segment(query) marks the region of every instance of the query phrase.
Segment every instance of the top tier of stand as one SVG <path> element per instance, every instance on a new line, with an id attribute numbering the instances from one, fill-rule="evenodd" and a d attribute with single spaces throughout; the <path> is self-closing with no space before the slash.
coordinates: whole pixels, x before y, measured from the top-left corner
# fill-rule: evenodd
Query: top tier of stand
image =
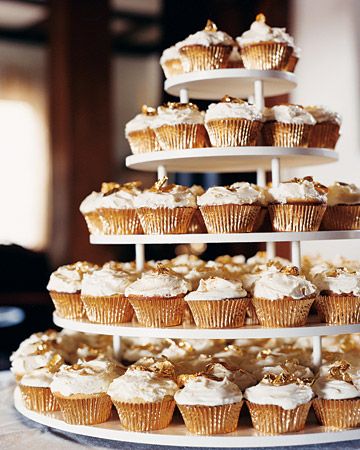
<path id="1" fill-rule="evenodd" d="M 219 100 L 226 94 L 234 97 L 243 98 L 248 98 L 254 95 L 254 83 L 257 81 L 263 81 L 263 93 L 264 97 L 269 97 L 287 94 L 296 87 L 296 76 L 292 73 L 283 71 L 269 70 L 226 69 L 216 69 L 218 70 L 201 71 L 182 74 L 171 78 L 165 81 L 165 91 L 174 96 L 180 97 L 180 90 L 187 89 L 189 99 L 215 100 Z"/>

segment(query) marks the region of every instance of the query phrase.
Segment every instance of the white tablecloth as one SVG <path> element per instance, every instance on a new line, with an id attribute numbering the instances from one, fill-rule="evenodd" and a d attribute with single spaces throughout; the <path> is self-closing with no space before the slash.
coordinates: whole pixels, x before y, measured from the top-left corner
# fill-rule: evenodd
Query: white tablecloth
<path id="1" fill-rule="evenodd" d="M 149 445 L 144 445 L 110 441 L 86 437 L 54 430 L 50 428 L 36 423 L 21 416 L 15 409 L 13 405 L 13 391 L 15 386 L 11 372 L 4 371 L 0 373 L 0 449 L 9 450 L 63 450 L 102 449 L 106 448 L 115 449 L 132 450 L 136 449 L 140 450 L 164 450 L 165 446 Z M 359 433 L 359 440 L 339 443 L 309 446 L 286 447 L 289 449 L 300 450 L 323 450 L 327 449 L 338 450 L 349 450 L 360 449 L 360 431 Z M 168 447 L 174 450 L 184 448 L 182 447 Z M 285 448 L 283 447 L 277 447 L 278 450 Z"/>

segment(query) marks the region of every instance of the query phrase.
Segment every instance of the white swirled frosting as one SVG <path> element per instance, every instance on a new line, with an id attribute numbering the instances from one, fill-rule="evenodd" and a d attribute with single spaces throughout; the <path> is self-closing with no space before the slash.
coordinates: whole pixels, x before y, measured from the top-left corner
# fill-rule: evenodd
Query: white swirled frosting
<path id="1" fill-rule="evenodd" d="M 241 36 L 236 39 L 240 46 L 246 46 L 244 45 L 254 44 L 262 42 L 270 42 L 285 43 L 293 47 L 294 43 L 293 38 L 286 32 L 285 28 L 272 28 L 263 21 L 261 20 L 256 20 L 251 24 L 250 29 L 244 32 Z"/>
<path id="2" fill-rule="evenodd" d="M 230 118 L 236 118 L 245 119 L 253 121 L 262 121 L 262 115 L 255 105 L 250 104 L 246 102 L 238 103 L 240 102 L 220 102 L 210 104 L 205 114 L 205 123 L 212 120 L 216 120 Z"/>
<path id="3" fill-rule="evenodd" d="M 215 406 L 236 403 L 242 401 L 242 394 L 238 386 L 227 378 L 220 381 L 213 380 L 203 376 L 198 376 L 198 377 L 187 380 L 185 386 L 175 394 L 176 403 L 180 405 L 198 405 Z"/>
<path id="4" fill-rule="evenodd" d="M 156 120 L 157 115 L 154 115 L 141 113 L 136 115 L 133 119 L 126 123 L 125 128 L 125 136 L 128 137 L 130 133 L 138 131 L 146 130 L 148 128 L 152 128 L 155 120 Z"/>
<path id="5" fill-rule="evenodd" d="M 175 47 L 177 46 L 171 46 L 163 51 L 163 52 L 160 59 L 160 64 L 163 64 L 168 61 L 181 59 L 180 58 L 180 55 L 178 49 Z"/>
<path id="6" fill-rule="evenodd" d="M 360 393 L 358 389 L 352 384 L 341 380 L 330 379 L 326 376 L 322 376 L 317 379 L 313 385 L 313 389 L 316 395 L 322 399 L 331 400 L 351 399 L 352 398 L 360 397 Z"/>
<path id="7" fill-rule="evenodd" d="M 179 108 L 170 108 L 166 106 L 158 106 L 158 114 L 152 125 L 152 128 L 158 128 L 164 125 L 193 124 L 204 124 L 204 114 L 196 108 L 190 106 L 186 106 Z"/>
<path id="8" fill-rule="evenodd" d="M 94 191 L 86 197 L 81 203 L 79 208 L 81 213 L 84 214 L 91 213 L 89 212 L 94 212 L 98 207 L 99 203 L 100 203 L 103 196 L 104 195 L 100 192 L 96 192 Z"/>
<path id="9" fill-rule="evenodd" d="M 130 209 L 134 208 L 134 201 L 141 192 L 138 188 L 132 187 L 134 188 L 121 188 L 115 191 L 108 194 L 103 195 L 101 199 L 98 202 L 98 208 L 113 209 Z"/>
<path id="10" fill-rule="evenodd" d="M 243 396 L 249 401 L 256 404 L 265 405 L 275 405 L 287 410 L 294 409 L 300 405 L 308 403 L 313 397 L 313 392 L 310 386 L 300 385 L 293 383 L 291 384 L 275 386 L 264 382 L 261 382 L 255 386 L 247 388 Z"/>
<path id="11" fill-rule="evenodd" d="M 201 279 L 198 287 L 196 291 L 191 292 L 185 296 L 185 300 L 193 301 L 202 300 L 215 300 L 230 299 L 246 297 L 248 293 L 243 289 L 241 281 L 229 280 L 217 277 L 212 277 L 204 280 Z"/>
<path id="12" fill-rule="evenodd" d="M 199 45 L 203 46 L 208 47 L 212 45 L 226 45 L 233 46 L 235 43 L 232 37 L 226 33 L 220 30 L 212 31 L 202 30 L 190 35 L 185 39 L 181 41 L 176 44 L 176 48 L 180 51 L 182 47 L 193 45 Z"/>
<path id="13" fill-rule="evenodd" d="M 27 373 L 22 377 L 21 381 L 21 385 L 25 386 L 38 387 L 49 387 L 54 377 L 54 373 L 50 372 L 47 367 L 42 367 Z"/>
<path id="14" fill-rule="evenodd" d="M 90 274 L 85 274 L 83 280 L 81 290 L 81 295 L 96 296 L 109 296 L 117 294 L 124 294 L 125 290 L 133 281 L 127 273 L 114 270 L 107 268 L 103 268 Z"/>
<path id="15" fill-rule="evenodd" d="M 353 272 L 343 268 L 338 268 L 334 269 L 330 269 L 324 270 L 315 274 L 313 278 L 313 282 L 317 287 L 319 291 L 330 291 L 336 294 L 350 294 L 355 296 L 360 297 L 360 272 Z"/>
<path id="16" fill-rule="evenodd" d="M 247 388 L 257 383 L 256 379 L 253 375 L 246 371 L 241 369 L 236 369 L 232 370 L 226 367 L 221 363 L 214 363 L 209 366 L 206 370 L 209 374 L 221 379 L 227 378 L 238 386 L 241 391 L 243 391 Z"/>
<path id="17" fill-rule="evenodd" d="M 316 293 L 316 288 L 312 283 L 301 276 L 297 276 L 284 273 L 266 273 L 254 283 L 254 297 L 265 298 L 271 300 L 277 300 L 286 297 L 290 297 L 294 299 L 301 299 L 305 297 L 311 296 Z"/>
<path id="18" fill-rule="evenodd" d="M 243 182 L 241 183 L 235 183 L 229 187 L 216 186 L 210 188 L 202 195 L 197 198 L 197 202 L 199 206 L 210 205 L 239 204 L 261 204 L 262 193 L 252 187 L 250 183 Z"/>
<path id="19" fill-rule="evenodd" d="M 307 110 L 300 106 L 296 105 L 276 105 L 271 108 L 267 108 L 264 112 L 264 117 L 266 121 L 275 121 L 288 124 L 300 124 L 315 125 L 316 122 L 314 118 Z"/>
<path id="20" fill-rule="evenodd" d="M 340 126 L 342 121 L 341 116 L 336 112 L 329 110 L 327 107 L 323 106 L 308 106 L 304 108 L 313 116 L 317 123 L 330 122 L 336 124 Z"/>
<path id="21" fill-rule="evenodd" d="M 68 270 L 61 266 L 56 271 L 51 274 L 47 287 L 49 291 L 61 292 L 66 293 L 75 293 L 81 291 L 81 285 L 83 276 L 81 272 L 75 269 L 73 270 Z"/>
<path id="22" fill-rule="evenodd" d="M 172 274 L 153 272 L 148 272 L 141 275 L 143 276 L 126 288 L 125 293 L 126 296 L 136 295 L 144 297 L 151 297 L 155 296 L 166 297 L 173 297 L 187 293 L 192 288 L 189 282 L 177 276 Z"/>
<path id="23" fill-rule="evenodd" d="M 19 356 L 13 359 L 11 367 L 11 370 L 13 373 L 21 375 L 43 367 L 47 366 L 55 355 L 57 353 L 53 350 L 48 350 L 50 351 L 44 353 L 38 354 L 35 353 L 24 356 Z"/>
<path id="24" fill-rule="evenodd" d="M 280 203 L 285 203 L 293 201 L 309 201 L 317 203 L 327 203 L 327 197 L 326 193 L 322 193 L 317 190 L 315 186 L 314 182 L 305 179 L 301 181 L 303 182 L 293 181 L 281 183 L 277 186 L 269 189 L 269 192 L 272 197 L 273 201 Z"/>
<path id="25" fill-rule="evenodd" d="M 192 193 L 190 189 L 183 186 L 178 185 L 174 185 L 171 189 L 163 191 L 164 190 L 147 190 L 138 195 L 135 200 L 134 204 L 136 208 L 146 207 L 155 209 L 161 207 L 171 208 L 182 207 L 191 207 L 196 208 L 196 196 Z"/>
<path id="26" fill-rule="evenodd" d="M 336 182 L 328 187 L 328 205 L 332 206 L 340 204 L 351 205 L 356 204 L 360 204 L 360 188 L 354 184 L 347 184 L 339 182 Z"/>

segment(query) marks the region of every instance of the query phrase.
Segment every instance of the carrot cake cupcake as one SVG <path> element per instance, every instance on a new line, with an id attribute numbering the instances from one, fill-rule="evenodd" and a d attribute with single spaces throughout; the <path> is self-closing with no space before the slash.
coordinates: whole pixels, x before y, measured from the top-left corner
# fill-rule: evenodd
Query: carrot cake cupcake
<path id="1" fill-rule="evenodd" d="M 328 206 L 325 212 L 322 223 L 322 227 L 327 230 L 360 230 L 360 188 L 354 184 L 349 184 L 337 181 L 328 187 L 328 193 L 327 198 L 328 202 Z"/>
<path id="2" fill-rule="evenodd" d="M 161 150 L 159 143 L 157 140 L 154 130 L 152 128 L 154 122 L 157 116 L 157 112 L 155 108 L 149 107 L 147 105 L 143 105 L 140 113 L 136 115 L 133 119 L 126 124 L 125 129 L 125 135 L 128 141 L 133 154 L 152 152 Z"/>

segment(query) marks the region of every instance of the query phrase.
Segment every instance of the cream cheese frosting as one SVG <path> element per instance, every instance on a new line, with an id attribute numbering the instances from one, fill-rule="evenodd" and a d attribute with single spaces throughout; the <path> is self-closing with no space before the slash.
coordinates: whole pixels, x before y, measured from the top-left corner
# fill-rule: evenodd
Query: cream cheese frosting
<path id="1" fill-rule="evenodd" d="M 287 259 L 279 257 L 272 258 L 272 259 L 267 255 L 266 251 L 258 251 L 255 255 L 247 259 L 247 265 L 250 266 L 265 264 L 270 261 L 278 262 L 281 264 L 286 266 L 287 265 L 291 262 Z"/>
<path id="2" fill-rule="evenodd" d="M 317 123 L 331 122 L 340 126 L 342 121 L 340 114 L 336 112 L 329 110 L 327 107 L 323 106 L 308 106 L 304 108 L 313 116 Z"/>
<path id="3" fill-rule="evenodd" d="M 255 385 L 257 382 L 256 378 L 251 374 L 245 370 L 241 369 L 231 369 L 222 363 L 211 363 L 206 369 L 206 373 L 207 373 L 217 378 L 222 379 L 227 378 L 238 386 L 241 391 L 243 391 L 248 387 Z"/>
<path id="4" fill-rule="evenodd" d="M 181 49 L 183 47 L 194 45 L 199 45 L 207 47 L 214 45 L 221 45 L 232 46 L 236 43 L 231 36 L 224 32 L 218 30 L 215 24 L 208 20 L 207 24 L 204 30 L 199 31 L 194 34 L 189 35 L 186 39 L 177 43 L 176 46 L 177 49 Z"/>
<path id="5" fill-rule="evenodd" d="M 273 200 L 278 203 L 287 203 L 293 201 L 301 201 L 317 203 L 327 203 L 327 197 L 326 190 L 321 187 L 311 179 L 294 179 L 287 182 L 279 183 L 279 185 L 275 187 L 268 189 L 271 195 Z"/>
<path id="6" fill-rule="evenodd" d="M 47 286 L 48 291 L 51 291 L 67 293 L 76 293 L 80 291 L 82 282 L 83 275 L 80 271 L 76 270 L 66 270 L 66 272 L 60 268 L 51 274 L 50 279 Z"/>
<path id="7" fill-rule="evenodd" d="M 98 201 L 98 208 L 113 209 L 130 209 L 134 208 L 134 199 L 142 192 L 134 186 L 120 186 L 119 189 L 115 189 L 107 193 L 103 194 L 102 198 Z"/>
<path id="8" fill-rule="evenodd" d="M 264 119 L 267 121 L 274 121 L 282 123 L 291 124 L 300 124 L 315 125 L 316 122 L 313 116 L 304 108 L 298 105 L 276 105 L 271 108 L 267 108 L 264 112 Z"/>
<path id="9" fill-rule="evenodd" d="M 170 344 L 169 346 L 165 348 L 161 351 L 161 355 L 167 358 L 169 361 L 174 362 L 180 361 L 184 359 L 192 358 L 197 353 L 194 349 L 191 344 L 186 341 L 179 341 L 169 340 Z"/>
<path id="10" fill-rule="evenodd" d="M 355 398 L 360 397 L 360 393 L 358 389 L 351 383 L 342 380 L 330 379 L 326 376 L 322 376 L 317 379 L 313 385 L 313 389 L 316 395 L 320 398 L 327 400 L 339 400 Z"/>
<path id="11" fill-rule="evenodd" d="M 174 274 L 170 273 L 170 271 L 156 271 L 145 273 L 136 281 L 126 288 L 125 293 L 126 296 L 136 295 L 144 297 L 152 297 L 156 296 L 163 297 L 173 297 L 185 294 L 191 289 L 191 284 L 187 281 Z"/>
<path id="12" fill-rule="evenodd" d="M 228 280 L 223 278 L 217 277 L 212 277 L 204 280 L 201 279 L 198 287 L 196 291 L 191 292 L 185 296 L 185 300 L 189 301 L 216 300 L 233 299 L 247 297 L 247 292 L 243 289 L 241 281 L 232 280 Z"/>
<path id="13" fill-rule="evenodd" d="M 332 268 L 320 272 L 313 276 L 313 282 L 317 287 L 319 291 L 330 291 L 336 294 L 346 294 L 355 296 L 360 297 L 360 272 L 351 271 L 345 268 Z"/>
<path id="14" fill-rule="evenodd" d="M 336 182 L 328 187 L 328 193 L 327 197 L 329 206 L 333 206 L 341 204 L 348 205 L 360 204 L 360 188 L 354 184 L 349 184 L 340 182 Z"/>
<path id="15" fill-rule="evenodd" d="M 40 368 L 45 367 L 52 361 L 54 357 L 59 354 L 54 350 L 48 350 L 50 351 L 39 352 L 35 352 L 31 354 L 24 356 L 20 356 L 12 360 L 11 371 L 15 374 L 24 374 Z"/>
<path id="16" fill-rule="evenodd" d="M 190 189 L 184 186 L 176 185 L 169 185 L 159 189 L 153 188 L 149 190 L 146 190 L 140 194 L 135 198 L 134 204 L 136 208 L 146 207 L 155 209 L 162 207 L 170 208 L 185 207 L 191 207 L 196 208 L 196 196 L 192 193 Z"/>
<path id="17" fill-rule="evenodd" d="M 25 386 L 38 387 L 49 387 L 54 377 L 54 373 L 50 371 L 47 367 L 43 367 L 34 370 L 24 375 L 21 380 L 21 385 Z"/>
<path id="18" fill-rule="evenodd" d="M 142 112 L 136 115 L 133 119 L 126 123 L 125 128 L 125 136 L 128 137 L 130 133 L 138 131 L 142 131 L 153 127 L 154 121 L 156 120 L 157 114 L 156 110 L 143 104 Z"/>
<path id="19" fill-rule="evenodd" d="M 222 101 L 218 103 L 211 103 L 208 108 L 205 114 L 205 123 L 212 120 L 219 120 L 229 118 L 234 118 L 245 119 L 253 121 L 262 121 L 262 115 L 255 105 L 240 101 Z"/>
<path id="20" fill-rule="evenodd" d="M 104 195 L 100 192 L 96 192 L 94 191 L 88 195 L 81 203 L 79 209 L 82 214 L 85 214 L 93 212 L 98 208 L 99 202 L 100 204 L 103 196 Z"/>
<path id="21" fill-rule="evenodd" d="M 193 124 L 204 124 L 204 115 L 197 107 L 197 106 L 191 103 L 170 103 L 158 107 L 158 115 L 152 124 L 152 128 L 158 128 L 164 125 Z"/>
<path id="22" fill-rule="evenodd" d="M 217 186 L 209 188 L 205 193 L 197 198 L 197 202 L 199 206 L 210 205 L 239 204 L 259 204 L 261 201 L 261 193 L 252 187 L 250 183 L 244 182 L 242 183 L 234 183 L 232 186 L 228 187 Z"/>
<path id="23" fill-rule="evenodd" d="M 134 280 L 125 272 L 116 271 L 109 268 L 103 268 L 90 274 L 85 274 L 83 280 L 81 290 L 81 295 L 94 296 L 109 296 L 117 294 L 124 294 L 126 289 Z"/>
<path id="24" fill-rule="evenodd" d="M 180 59 L 180 55 L 178 50 L 175 45 L 170 47 L 164 50 L 160 58 L 160 64 L 163 64 L 167 62 L 167 61 L 176 60 Z"/>

